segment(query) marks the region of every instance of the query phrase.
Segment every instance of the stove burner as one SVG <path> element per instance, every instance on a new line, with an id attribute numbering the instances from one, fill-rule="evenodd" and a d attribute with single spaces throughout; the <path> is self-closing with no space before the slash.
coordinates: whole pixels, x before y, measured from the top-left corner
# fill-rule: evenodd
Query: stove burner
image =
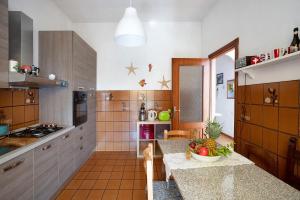
<path id="1" fill-rule="evenodd" d="M 21 131 L 15 132 L 11 134 L 10 133 L 10 137 L 33 137 L 38 138 L 43 137 L 59 130 L 63 128 L 64 127 L 59 127 L 55 124 L 50 124 L 44 125 L 46 124 L 43 124 L 36 127 L 29 127 Z"/>

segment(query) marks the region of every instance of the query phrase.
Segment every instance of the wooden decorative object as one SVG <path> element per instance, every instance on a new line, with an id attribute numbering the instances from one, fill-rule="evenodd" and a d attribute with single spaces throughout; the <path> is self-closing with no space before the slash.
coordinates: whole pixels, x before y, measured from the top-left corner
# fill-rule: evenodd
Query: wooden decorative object
<path id="1" fill-rule="evenodd" d="M 168 83 L 172 81 L 170 80 L 165 80 L 165 78 L 163 75 L 163 80 L 162 81 L 158 81 L 161 85 L 162 90 L 164 87 L 168 89 L 169 89 Z"/>

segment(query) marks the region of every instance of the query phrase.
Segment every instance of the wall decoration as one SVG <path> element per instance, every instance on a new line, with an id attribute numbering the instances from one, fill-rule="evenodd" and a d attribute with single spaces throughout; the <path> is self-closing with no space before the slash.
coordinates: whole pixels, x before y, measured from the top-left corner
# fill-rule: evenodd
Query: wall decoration
<path id="1" fill-rule="evenodd" d="M 220 73 L 216 75 L 216 79 L 217 85 L 222 84 L 223 84 L 223 73 Z"/>
<path id="2" fill-rule="evenodd" d="M 130 63 L 132 64 L 128 67 L 125 68 L 128 69 L 128 77 L 132 72 L 135 76 L 136 75 L 135 70 L 139 69 L 138 68 L 133 66 L 133 63 Z"/>
<path id="3" fill-rule="evenodd" d="M 143 79 L 139 81 L 139 85 L 142 87 L 143 87 L 147 84 L 145 80 L 146 79 Z"/>
<path id="4" fill-rule="evenodd" d="M 227 99 L 234 99 L 234 80 L 228 80 L 227 83 Z"/>
<path id="5" fill-rule="evenodd" d="M 162 81 L 158 81 L 161 85 L 162 90 L 165 86 L 168 90 L 169 88 L 168 83 L 172 81 L 170 80 L 165 80 L 165 78 L 163 75 L 163 80 Z"/>
<path id="6" fill-rule="evenodd" d="M 152 64 L 149 64 L 148 67 L 149 72 L 151 72 L 153 67 Z"/>

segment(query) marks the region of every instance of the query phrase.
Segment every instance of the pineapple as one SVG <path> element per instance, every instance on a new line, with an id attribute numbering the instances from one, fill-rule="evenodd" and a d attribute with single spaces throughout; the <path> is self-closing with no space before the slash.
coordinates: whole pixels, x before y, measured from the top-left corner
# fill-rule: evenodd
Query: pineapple
<path id="1" fill-rule="evenodd" d="M 203 144 L 203 145 L 209 149 L 210 154 L 214 154 L 215 151 L 217 147 L 217 144 L 215 140 L 216 139 L 219 137 L 222 130 L 222 127 L 220 123 L 218 123 L 215 119 L 212 121 L 208 120 L 206 123 L 206 125 L 205 134 L 207 138 Z"/>

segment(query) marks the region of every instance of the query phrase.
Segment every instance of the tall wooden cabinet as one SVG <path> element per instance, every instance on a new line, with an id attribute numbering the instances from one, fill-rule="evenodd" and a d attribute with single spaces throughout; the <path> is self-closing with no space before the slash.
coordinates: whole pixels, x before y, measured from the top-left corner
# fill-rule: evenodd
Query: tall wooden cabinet
<path id="1" fill-rule="evenodd" d="M 9 39 L 8 36 L 8 0 L 0 0 L 0 88 L 3 88 L 8 87 L 8 44 Z"/>

